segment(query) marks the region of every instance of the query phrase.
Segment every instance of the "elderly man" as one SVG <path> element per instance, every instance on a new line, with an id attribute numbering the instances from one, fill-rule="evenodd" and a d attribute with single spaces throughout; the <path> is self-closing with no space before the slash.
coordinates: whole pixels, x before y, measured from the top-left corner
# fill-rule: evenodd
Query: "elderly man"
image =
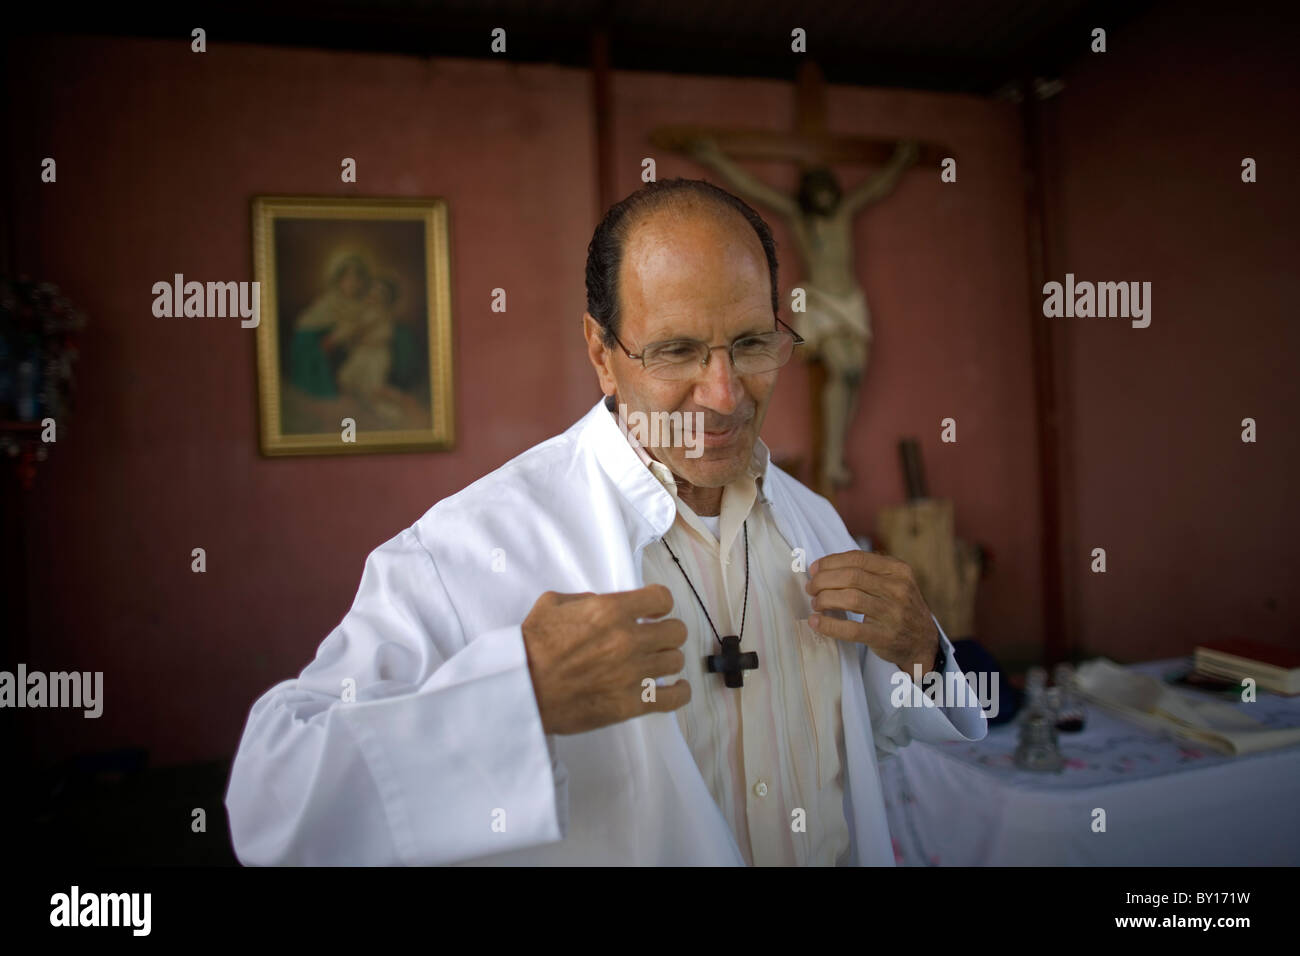
<path id="1" fill-rule="evenodd" d="M 354 605 L 298 678 L 273 687 L 253 705 L 226 798 L 236 853 L 245 864 L 618 864 L 893 865 L 876 761 L 913 739 L 980 740 L 986 725 L 974 696 L 956 703 L 890 693 L 919 672 L 957 673 L 952 649 L 901 562 L 859 550 L 830 504 L 772 464 L 759 435 L 778 375 L 798 340 L 777 317 L 777 262 L 770 230 L 745 202 L 701 180 L 652 182 L 608 211 L 588 250 L 585 344 L 605 397 L 571 427 L 445 500 L 369 556 Z M 625 426 L 666 412 L 703 427 L 650 432 Z"/>

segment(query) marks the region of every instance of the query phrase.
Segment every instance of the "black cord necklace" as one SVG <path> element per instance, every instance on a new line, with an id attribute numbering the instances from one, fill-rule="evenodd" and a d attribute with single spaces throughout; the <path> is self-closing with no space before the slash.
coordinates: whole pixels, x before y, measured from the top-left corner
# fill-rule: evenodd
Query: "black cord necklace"
<path id="1" fill-rule="evenodd" d="M 759 668 L 757 652 L 740 652 L 740 646 L 746 620 L 749 577 L 749 552 L 746 520 L 743 525 L 745 548 L 745 587 L 740 634 L 721 637 L 704 604 L 677 557 L 665 539 L 661 539 L 681 571 L 702 609 L 717 639 L 722 646 L 722 653 L 706 657 L 707 670 L 712 673 L 723 673 L 725 686 L 733 688 L 743 687 L 743 670 Z"/>

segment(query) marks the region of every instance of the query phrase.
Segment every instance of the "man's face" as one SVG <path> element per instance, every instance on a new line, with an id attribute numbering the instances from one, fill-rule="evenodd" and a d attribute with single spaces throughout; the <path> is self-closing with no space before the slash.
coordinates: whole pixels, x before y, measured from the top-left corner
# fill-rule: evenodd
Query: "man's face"
<path id="1" fill-rule="evenodd" d="M 648 344 L 676 338 L 697 339 L 712 346 L 727 345 L 745 334 L 771 332 L 774 327 L 767 262 L 757 236 L 742 218 L 704 211 L 676 214 L 657 212 L 637 226 L 625 245 L 619 286 L 622 315 L 618 335 L 630 352 L 639 355 Z M 699 487 L 721 487 L 741 476 L 749 464 L 779 371 L 738 377 L 725 350 L 713 350 L 707 369 L 696 366 L 693 377 L 679 382 L 657 379 L 616 345 L 604 348 L 598 324 L 587 314 L 583 322 L 590 355 L 605 393 L 626 407 L 626 414 L 664 412 L 703 413 L 703 453 L 695 457 L 698 447 L 655 447 L 646 449 L 682 480 Z"/>

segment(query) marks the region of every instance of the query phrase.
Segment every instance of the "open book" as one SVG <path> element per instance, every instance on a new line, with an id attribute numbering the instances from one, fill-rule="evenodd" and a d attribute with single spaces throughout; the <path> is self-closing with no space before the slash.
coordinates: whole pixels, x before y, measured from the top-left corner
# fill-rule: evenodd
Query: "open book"
<path id="1" fill-rule="evenodd" d="M 1266 728 L 1231 704 L 1210 698 L 1204 698 L 1170 688 L 1156 678 L 1131 671 L 1105 658 L 1096 658 L 1079 666 L 1076 672 L 1077 688 L 1088 699 L 1148 729 L 1168 731 L 1228 755 L 1251 753 L 1300 743 L 1300 727 L 1288 729 Z"/>

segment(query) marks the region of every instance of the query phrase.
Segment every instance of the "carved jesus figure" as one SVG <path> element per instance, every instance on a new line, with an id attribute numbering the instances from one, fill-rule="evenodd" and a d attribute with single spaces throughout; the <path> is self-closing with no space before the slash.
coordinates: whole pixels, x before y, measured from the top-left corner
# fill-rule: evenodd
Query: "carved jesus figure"
<path id="1" fill-rule="evenodd" d="M 888 164 L 845 196 L 830 168 L 822 164 L 803 170 L 797 195 L 789 196 L 757 179 L 725 154 L 711 136 L 693 139 L 688 151 L 693 158 L 716 171 L 740 196 L 782 215 L 792 230 L 804 268 L 805 312 L 794 314 L 797 331 L 825 365 L 827 377 L 822 397 L 824 426 L 822 476 L 832 488 L 847 485 L 852 479 L 844 460 L 845 439 L 870 351 L 872 336 L 870 316 L 865 296 L 853 273 L 852 224 L 857 211 L 887 195 L 919 154 L 919 143 L 911 140 L 900 142 Z"/>

